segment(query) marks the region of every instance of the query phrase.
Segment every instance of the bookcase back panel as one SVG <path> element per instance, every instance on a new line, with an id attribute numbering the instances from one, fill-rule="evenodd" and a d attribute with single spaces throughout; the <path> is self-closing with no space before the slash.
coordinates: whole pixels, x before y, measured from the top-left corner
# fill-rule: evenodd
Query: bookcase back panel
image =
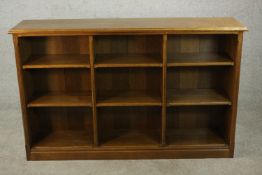
<path id="1" fill-rule="evenodd" d="M 90 109 L 86 108 L 35 108 L 30 110 L 30 116 L 29 120 L 31 133 L 33 133 L 32 137 L 34 142 L 41 138 L 38 137 L 44 137 L 49 134 L 57 132 L 68 131 L 85 131 L 91 134 L 92 136 L 92 113 Z"/>
<path id="2" fill-rule="evenodd" d="M 36 37 L 28 38 L 31 46 L 32 54 L 88 54 L 89 50 L 88 49 L 88 45 L 89 45 L 87 36 L 49 36 L 47 37 Z"/>
<path id="3" fill-rule="evenodd" d="M 181 68 L 178 68 L 174 69 L 169 69 L 167 72 L 167 88 L 170 89 L 211 89 L 209 88 L 218 89 L 222 89 L 224 88 L 223 84 L 227 78 L 226 73 L 228 70 L 228 68 Z"/>
<path id="4" fill-rule="evenodd" d="M 195 35 L 170 35 L 168 38 L 168 46 L 167 44 L 168 55 L 171 57 L 179 53 L 225 53 L 230 55 L 232 53 L 231 52 L 229 48 L 230 46 L 231 48 L 232 42 L 236 42 L 235 39 L 237 35 L 228 34 L 226 35 L 219 34 L 213 35 L 209 35 L 207 34 L 203 35 L 199 35 L 193 34 Z"/>
<path id="5" fill-rule="evenodd" d="M 99 124 L 99 128 L 103 130 L 125 130 L 129 129 L 148 130 L 159 129 L 160 116 L 160 108 L 158 107 L 112 107 L 110 108 L 99 108 L 98 111 Z"/>
<path id="6" fill-rule="evenodd" d="M 161 107 L 114 107 L 110 108 L 98 108 L 98 128 L 100 135 L 99 137 L 102 144 L 105 140 L 109 140 L 121 136 L 121 133 L 132 132 L 136 132 L 143 133 L 146 135 L 152 136 L 155 140 L 159 141 L 160 137 L 160 127 L 159 123 L 161 122 Z M 139 139 L 139 136 L 133 140 Z"/>
<path id="7" fill-rule="evenodd" d="M 148 69 L 136 68 L 137 69 L 127 68 L 123 69 L 119 68 L 120 69 L 100 69 L 96 71 L 96 81 L 97 91 L 98 95 L 103 92 L 106 91 L 118 91 L 146 90 L 150 91 L 159 92 L 160 94 L 161 80 L 161 70 L 157 68 Z"/>
<path id="8" fill-rule="evenodd" d="M 183 107 L 169 108 L 167 112 L 167 124 L 168 128 L 213 128 L 215 129 L 220 128 L 220 129 L 225 127 L 226 116 L 228 111 L 228 107 L 220 106 L 211 106 L 207 107 L 195 106 L 191 107 L 187 106 L 188 107 Z"/>
<path id="9" fill-rule="evenodd" d="M 162 36 L 160 35 L 128 35 L 126 36 L 97 36 L 96 35 L 94 44 L 95 48 L 95 54 L 157 54 L 161 54 L 162 47 L 161 42 L 162 44 Z"/>
<path id="10" fill-rule="evenodd" d="M 84 108 L 75 108 L 77 107 L 71 108 L 61 108 L 55 107 L 53 108 L 37 108 L 31 109 L 31 119 L 33 123 L 32 127 L 36 127 L 39 130 L 43 129 L 43 131 L 47 130 L 51 131 L 62 130 L 75 130 L 90 129 L 91 123 L 92 123 L 91 118 L 92 114 L 90 109 Z"/>
<path id="11" fill-rule="evenodd" d="M 228 144 L 227 139 L 228 135 L 227 130 L 227 124 L 230 117 L 230 108 L 223 106 L 212 106 L 206 107 L 196 106 L 192 107 L 185 107 L 169 108 L 167 112 L 167 142 L 171 145 L 175 146 L 190 147 L 205 147 L 208 145 L 216 147 L 225 147 L 226 144 Z"/>
<path id="12" fill-rule="evenodd" d="M 72 62 L 73 61 L 69 59 L 82 59 L 84 58 L 77 55 L 82 54 L 88 54 L 89 52 L 89 47 L 88 36 L 49 36 L 45 37 L 23 37 L 19 40 L 21 59 L 22 63 L 24 64 L 39 58 L 39 54 L 40 55 L 46 59 L 58 59 L 65 61 L 67 60 Z M 64 55 L 62 56 L 58 56 L 56 57 L 51 55 Z M 86 56 L 87 61 L 89 60 L 88 56 Z"/>
<path id="13" fill-rule="evenodd" d="M 41 93 L 56 92 L 73 92 L 71 93 L 78 92 L 89 92 L 90 90 L 90 72 L 86 69 L 53 69 L 47 70 L 43 69 L 41 70 L 31 70 L 26 73 L 27 81 L 31 81 L 31 87 L 32 95 L 35 94 Z"/>

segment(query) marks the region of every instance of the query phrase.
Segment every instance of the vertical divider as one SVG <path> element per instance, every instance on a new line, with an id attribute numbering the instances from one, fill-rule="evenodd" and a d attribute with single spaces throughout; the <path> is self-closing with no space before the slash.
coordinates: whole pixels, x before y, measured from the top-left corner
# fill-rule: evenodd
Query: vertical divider
<path id="1" fill-rule="evenodd" d="M 161 145 L 165 145 L 166 143 L 166 113 L 167 101 L 166 88 L 167 70 L 167 34 L 165 34 L 163 35 L 162 44 L 162 114 L 161 121 L 162 119 L 161 134 Z"/>
<path id="2" fill-rule="evenodd" d="M 94 146 L 97 146 L 98 144 L 98 140 L 97 123 L 97 117 L 96 100 L 96 87 L 95 74 L 94 61 L 95 63 L 94 52 L 94 46 L 93 36 L 89 36 L 89 54 L 90 60 L 91 78 L 91 88 L 92 102 L 92 106 L 93 124 L 93 140 Z"/>

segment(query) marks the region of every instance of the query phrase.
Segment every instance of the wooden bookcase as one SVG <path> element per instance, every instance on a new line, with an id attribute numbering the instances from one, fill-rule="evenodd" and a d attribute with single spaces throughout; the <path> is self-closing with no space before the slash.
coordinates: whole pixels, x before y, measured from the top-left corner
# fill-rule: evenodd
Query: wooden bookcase
<path id="1" fill-rule="evenodd" d="M 21 101 L 27 160 L 92 159 L 129 159 L 233 157 L 234 147 L 241 52 L 243 36 L 243 32 L 247 30 L 241 23 L 232 18 L 158 18 L 154 19 L 90 19 L 68 20 L 24 20 L 9 31 L 13 36 Z"/>

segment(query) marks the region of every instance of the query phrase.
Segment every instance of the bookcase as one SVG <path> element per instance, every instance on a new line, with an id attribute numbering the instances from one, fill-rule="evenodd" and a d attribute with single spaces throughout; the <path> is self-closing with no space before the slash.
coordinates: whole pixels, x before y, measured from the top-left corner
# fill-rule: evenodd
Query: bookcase
<path id="1" fill-rule="evenodd" d="M 233 18 L 150 18 L 148 19 L 86 19 L 56 20 L 24 20 L 8 32 L 13 35 L 24 130 L 26 151 L 28 160 L 61 160 L 84 159 L 139 159 L 162 158 L 188 158 L 233 157 L 234 149 L 241 53 L 243 38 L 243 32 L 248 29 Z"/>

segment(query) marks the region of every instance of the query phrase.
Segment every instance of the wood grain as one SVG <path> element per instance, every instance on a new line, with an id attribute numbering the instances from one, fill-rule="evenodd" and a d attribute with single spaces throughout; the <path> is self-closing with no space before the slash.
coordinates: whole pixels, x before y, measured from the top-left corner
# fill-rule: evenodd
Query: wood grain
<path id="1" fill-rule="evenodd" d="M 220 136 L 209 129 L 205 128 L 195 128 L 191 129 L 177 129 L 169 130 L 167 134 L 168 144 L 171 146 L 169 147 L 180 148 L 220 148 L 226 148 L 227 146 L 224 139 Z"/>
<path id="2" fill-rule="evenodd" d="M 68 19 L 46 20 L 25 20 L 21 22 L 9 31 L 9 33 L 16 34 L 41 34 L 81 33 L 81 34 L 86 33 L 86 34 L 104 32 L 147 32 L 154 31 L 152 32 L 160 31 L 164 32 L 169 31 L 195 31 L 193 32 L 202 31 L 242 31 L 246 31 L 247 29 L 245 26 L 233 18 L 226 18 L 143 18 L 137 18 L 107 19 Z"/>
<path id="3" fill-rule="evenodd" d="M 226 97 L 226 95 L 216 90 L 212 89 L 172 89 L 174 90 L 169 89 L 168 96 L 168 106 L 181 106 L 200 105 L 231 105 L 231 103 L 228 97 Z"/>
<path id="4" fill-rule="evenodd" d="M 161 90 L 162 100 L 162 105 L 161 122 L 161 144 L 164 145 L 166 144 L 166 121 L 167 123 L 166 116 L 167 98 L 167 35 L 163 35 L 162 48 L 162 59 L 163 63 L 162 72 L 162 86 Z"/>
<path id="5" fill-rule="evenodd" d="M 119 133 L 112 134 L 112 136 L 106 136 L 110 138 L 110 139 L 105 140 L 101 143 L 101 147 L 107 148 L 111 148 L 115 149 L 116 147 L 125 148 L 125 149 L 129 148 L 134 148 L 138 149 L 144 148 L 148 149 L 151 147 L 158 147 L 159 145 L 159 141 L 157 140 L 158 138 L 151 135 L 149 135 L 146 133 L 141 132 L 136 130 L 128 130 L 126 131 L 119 131 Z M 154 133 L 156 131 L 151 131 L 151 133 Z"/>
<path id="6" fill-rule="evenodd" d="M 110 160 L 136 159 L 158 159 L 161 155 L 161 158 L 169 159 L 173 159 L 175 158 L 179 159 L 186 158 L 227 158 L 229 157 L 229 148 L 215 149 L 217 148 L 211 149 L 204 149 L 191 149 L 190 153 L 187 149 L 165 149 L 167 150 L 159 149 L 154 150 L 150 149 L 144 150 L 146 149 L 128 150 L 107 150 L 99 149 L 101 150 L 91 151 L 87 150 L 85 151 L 67 151 L 66 153 L 62 151 L 52 151 L 52 153 L 43 151 L 41 152 L 36 151 L 32 151 L 29 158 L 31 160 L 88 160 L 97 159 L 101 160 L 105 159 Z"/>
<path id="7" fill-rule="evenodd" d="M 98 97 L 97 101 L 97 105 L 98 107 L 107 106 L 161 106 L 162 104 L 160 95 L 157 94 L 152 92 L 142 91 L 117 91 L 109 91 L 104 93 L 106 94 L 99 97 Z"/>
<path id="8" fill-rule="evenodd" d="M 78 131 L 71 130 L 66 131 L 60 131 L 52 132 L 47 135 L 32 146 L 32 151 L 48 151 L 53 150 L 51 151 L 58 150 L 62 150 L 66 151 L 73 150 L 84 150 L 90 147 L 92 142 L 90 138 L 91 138 L 87 131 Z"/>
<path id="9" fill-rule="evenodd" d="M 29 112 L 26 106 L 27 102 L 28 102 L 29 94 L 27 94 L 29 88 L 27 88 L 25 81 L 25 77 L 23 72 L 22 69 L 22 63 L 25 58 L 23 57 L 26 55 L 27 55 L 23 48 L 22 49 L 23 44 L 22 43 L 17 36 L 13 35 L 13 42 L 15 54 L 15 58 L 17 71 L 17 77 L 19 89 L 20 98 L 20 102 L 22 114 L 23 127 L 24 131 L 25 146 L 26 154 L 26 158 L 29 159 L 30 153 L 30 147 L 32 144 L 33 143 L 32 138 L 32 132 L 30 126 L 29 116 Z"/>
<path id="10" fill-rule="evenodd" d="M 233 48 L 231 52 L 231 54 L 235 55 L 235 66 L 233 70 L 231 72 L 230 79 L 232 82 L 229 86 L 230 97 L 232 98 L 232 108 L 229 114 L 229 119 L 227 124 L 228 124 L 227 128 L 228 134 L 228 139 L 230 146 L 231 149 L 230 154 L 232 158 L 234 154 L 235 144 L 235 132 L 236 128 L 237 112 L 238 94 L 239 90 L 240 72 L 241 58 L 242 54 L 243 36 L 243 32 L 241 32 L 237 37 L 236 42 L 237 40 L 235 47 L 231 46 Z"/>
<path id="11" fill-rule="evenodd" d="M 76 93 L 72 94 L 68 93 L 58 93 L 52 92 L 54 93 L 48 93 L 38 97 L 30 102 L 29 103 L 27 106 L 30 107 L 73 107 L 86 106 L 90 106 L 92 105 L 91 96 L 90 94 Z"/>
<path id="12" fill-rule="evenodd" d="M 56 54 L 58 55 L 52 54 L 54 55 L 35 55 L 30 57 L 32 58 L 29 58 L 29 61 L 23 65 L 23 69 L 29 69 L 48 68 L 90 68 L 89 59 L 89 55 L 81 54 L 70 54 L 72 55 L 66 54 Z"/>
<path id="13" fill-rule="evenodd" d="M 90 68 L 91 78 L 91 88 L 92 106 L 93 116 L 92 114 L 93 120 L 93 135 L 94 133 L 93 140 L 94 146 L 97 146 L 99 141 L 98 140 L 97 123 L 97 116 L 96 99 L 97 98 L 96 91 L 96 72 L 94 66 L 95 59 L 94 56 L 94 41 L 93 36 L 89 36 L 89 40 L 88 38 L 89 44 L 90 60 L 91 70 Z"/>
<path id="14" fill-rule="evenodd" d="M 229 58 L 225 54 L 215 53 L 178 53 L 169 57 L 167 66 L 170 67 L 176 67 L 191 66 L 189 67 L 196 66 L 232 66 L 234 65 L 234 61 Z"/>
<path id="15" fill-rule="evenodd" d="M 97 55 L 96 56 L 96 60 L 95 67 L 98 68 L 121 67 L 161 67 L 162 65 L 161 61 L 160 56 L 156 55 L 140 54 L 99 54 Z"/>

